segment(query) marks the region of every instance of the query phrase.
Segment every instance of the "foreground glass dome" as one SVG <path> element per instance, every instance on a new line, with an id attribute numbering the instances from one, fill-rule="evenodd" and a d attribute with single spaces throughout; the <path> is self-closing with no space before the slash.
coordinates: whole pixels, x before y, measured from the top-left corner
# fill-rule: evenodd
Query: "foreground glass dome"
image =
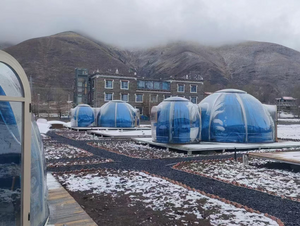
<path id="1" fill-rule="evenodd" d="M 0 59 L 0 225 L 32 225 L 39 226 L 45 224 L 49 215 L 47 200 L 46 169 L 43 147 L 41 137 L 33 117 L 30 125 L 29 110 L 25 107 L 29 98 L 25 95 L 31 92 L 29 89 L 23 89 L 25 85 L 21 83 L 20 77 L 7 65 L 2 63 Z M 4 97 L 8 98 L 13 97 L 20 99 L 12 101 L 1 100 Z M 0 58 L 4 55 L 0 50 Z M 30 220 L 28 220 L 28 213 L 30 212 Z M 32 153 L 27 156 L 28 150 Z M 27 76 L 23 74 L 23 80 Z M 28 140 L 32 142 L 28 146 Z M 25 181 L 26 174 L 29 177 Z M 29 157 L 30 161 L 24 160 Z M 29 130 L 31 126 L 31 135 Z"/>
<path id="2" fill-rule="evenodd" d="M 151 110 L 151 119 L 152 137 L 153 141 L 161 143 L 194 143 L 200 141 L 201 131 L 200 127 L 201 125 L 200 109 L 197 105 L 192 103 L 185 98 L 177 97 L 171 97 L 166 99 L 161 103 L 157 106 L 154 106 Z"/>
<path id="3" fill-rule="evenodd" d="M 201 141 L 229 142 L 248 143 L 274 142 L 275 138 L 275 131 L 274 122 L 268 111 L 259 100 L 243 91 L 232 89 L 225 89 L 214 93 L 202 100 L 199 105 L 201 109 L 202 129 Z"/>
<path id="4" fill-rule="evenodd" d="M 102 106 L 99 110 L 97 116 L 97 126 L 102 127 L 126 128 L 132 128 L 139 125 L 139 113 L 138 109 L 133 108 L 131 105 L 123 101 L 118 100 L 114 100 L 107 103 Z"/>
<path id="5" fill-rule="evenodd" d="M 94 111 L 89 105 L 85 104 L 81 104 L 71 110 L 72 117 L 71 120 L 71 126 L 74 127 L 88 127 L 93 125 L 94 121 Z"/>

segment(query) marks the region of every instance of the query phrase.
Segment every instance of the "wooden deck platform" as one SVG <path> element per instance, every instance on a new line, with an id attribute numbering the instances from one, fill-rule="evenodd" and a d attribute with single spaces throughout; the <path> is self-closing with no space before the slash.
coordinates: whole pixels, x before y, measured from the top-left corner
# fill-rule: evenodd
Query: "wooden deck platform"
<path id="1" fill-rule="evenodd" d="M 291 164 L 300 165 L 300 151 L 291 151 L 289 152 L 281 152 L 263 153 L 248 153 L 249 157 L 253 157 L 266 159 L 281 162 Z"/>
<path id="2" fill-rule="evenodd" d="M 52 225 L 59 226 L 98 226 L 80 206 L 74 199 L 56 180 L 49 172 L 47 175 L 47 183 L 49 191 L 48 200 L 49 207 L 50 211 L 50 218 L 48 224 L 48 226 Z"/>

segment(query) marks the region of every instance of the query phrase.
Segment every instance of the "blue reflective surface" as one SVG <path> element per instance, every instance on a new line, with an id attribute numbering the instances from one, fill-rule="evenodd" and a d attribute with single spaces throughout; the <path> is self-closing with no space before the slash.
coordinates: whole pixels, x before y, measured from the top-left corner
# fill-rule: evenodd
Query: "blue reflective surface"
<path id="1" fill-rule="evenodd" d="M 248 94 L 242 91 L 236 90 L 223 90 L 215 93 L 205 98 L 199 105 L 201 109 L 202 127 L 202 135 L 201 140 L 204 141 L 228 142 L 249 143 L 274 142 L 275 138 L 274 123 L 269 113 L 259 100 Z"/>
<path id="2" fill-rule="evenodd" d="M 137 113 L 137 109 L 135 109 L 129 104 L 125 102 L 121 101 L 110 101 L 102 106 L 99 111 L 97 117 L 97 126 L 101 127 L 105 127 L 126 128 L 132 128 L 139 124 L 139 116 Z"/>
<path id="3" fill-rule="evenodd" d="M 17 119 L 21 120 L 22 104 L 20 103 L 13 103 L 2 101 L 0 101 L 0 225 L 20 225 L 21 197 L 21 171 L 22 167 L 21 162 L 21 154 L 22 152 L 20 135 L 18 125 L 22 125 L 22 121 L 16 121 Z M 5 92 L 0 84 L 0 91 L 1 95 L 5 96 Z M 16 113 L 17 115 L 14 114 L 13 107 L 17 110 Z"/>
<path id="4" fill-rule="evenodd" d="M 200 123 L 201 121 L 199 109 L 197 105 L 193 104 L 184 98 L 176 98 L 172 97 L 167 99 L 158 105 L 153 107 L 151 111 L 151 115 L 152 135 L 153 141 L 161 143 L 192 143 L 200 141 Z"/>
<path id="5" fill-rule="evenodd" d="M 85 127 L 92 126 L 92 125 L 94 122 L 95 117 L 94 116 L 94 111 L 89 105 L 81 104 L 74 109 L 74 110 L 72 114 L 72 118 L 71 122 L 72 126 L 81 127 Z"/>
<path id="6" fill-rule="evenodd" d="M 22 149 L 21 145 L 22 141 L 22 136 L 20 132 L 22 128 L 22 103 L 0 101 L 0 225 L 20 225 L 20 219 L 21 187 L 21 157 Z M 31 202 L 30 208 L 31 216 L 31 225 L 37 226 L 44 225 L 49 215 L 47 200 L 46 167 L 42 142 L 38 128 L 34 120 L 32 120 L 31 153 L 31 192 L 30 196 Z M 0 92 L 2 96 L 6 94 L 0 85 Z"/>

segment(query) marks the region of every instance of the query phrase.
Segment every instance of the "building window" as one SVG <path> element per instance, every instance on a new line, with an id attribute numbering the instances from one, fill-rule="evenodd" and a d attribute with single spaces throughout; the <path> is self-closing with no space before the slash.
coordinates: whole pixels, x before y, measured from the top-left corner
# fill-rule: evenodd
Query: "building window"
<path id="1" fill-rule="evenodd" d="M 197 85 L 190 85 L 190 93 L 197 93 Z"/>
<path id="2" fill-rule="evenodd" d="M 170 83 L 168 82 L 163 82 L 162 85 L 162 89 L 165 90 L 170 90 Z"/>
<path id="3" fill-rule="evenodd" d="M 78 86 L 77 89 L 78 92 L 83 92 L 83 90 L 82 86 Z"/>
<path id="4" fill-rule="evenodd" d="M 128 101 L 129 97 L 128 99 L 129 95 L 130 94 L 121 94 L 121 100 L 127 102 L 128 102 Z"/>
<path id="5" fill-rule="evenodd" d="M 121 87 L 119 88 L 124 89 L 128 90 L 129 88 L 129 81 L 121 81 Z"/>
<path id="6" fill-rule="evenodd" d="M 178 84 L 177 87 L 177 92 L 185 92 L 185 85 L 181 84 Z"/>
<path id="7" fill-rule="evenodd" d="M 105 88 L 108 89 L 113 89 L 113 80 L 105 80 Z"/>
<path id="8" fill-rule="evenodd" d="M 146 87 L 146 89 L 153 89 L 153 81 L 146 81 L 145 85 Z"/>
<path id="9" fill-rule="evenodd" d="M 190 101 L 195 104 L 197 104 L 197 97 L 190 97 Z"/>
<path id="10" fill-rule="evenodd" d="M 164 99 L 166 99 L 172 96 L 170 95 L 164 95 Z"/>
<path id="11" fill-rule="evenodd" d="M 151 95 L 150 97 L 150 101 L 153 102 L 158 102 L 158 95 Z"/>
<path id="12" fill-rule="evenodd" d="M 140 89 L 144 89 L 145 87 L 145 81 L 138 81 L 137 84 L 137 88 Z"/>
<path id="13" fill-rule="evenodd" d="M 104 94 L 105 96 L 105 101 L 109 101 L 113 100 L 113 94 L 111 93 L 106 93 Z"/>
<path id="14" fill-rule="evenodd" d="M 157 90 L 161 90 L 161 82 L 154 82 L 154 89 Z"/>
<path id="15" fill-rule="evenodd" d="M 82 96 L 78 96 L 77 99 L 78 104 L 81 104 L 82 102 Z"/>
<path id="16" fill-rule="evenodd" d="M 143 102 L 143 94 L 136 94 L 135 97 L 136 95 L 135 102 Z"/>

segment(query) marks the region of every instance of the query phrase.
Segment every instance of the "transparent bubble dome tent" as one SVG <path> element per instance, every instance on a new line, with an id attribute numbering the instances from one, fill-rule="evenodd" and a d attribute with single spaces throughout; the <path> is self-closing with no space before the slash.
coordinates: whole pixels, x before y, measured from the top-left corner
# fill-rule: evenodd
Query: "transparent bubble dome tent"
<path id="1" fill-rule="evenodd" d="M 97 113 L 97 126 L 102 127 L 126 128 L 133 128 L 139 125 L 139 110 L 134 108 L 129 104 L 123 101 L 119 100 L 114 100 L 105 104 L 101 107 Z"/>
<path id="2" fill-rule="evenodd" d="M 192 103 L 185 98 L 177 97 L 171 97 L 166 99 L 157 106 L 154 106 L 151 110 L 151 118 L 152 138 L 154 142 L 165 143 L 195 143 L 200 141 L 201 131 L 201 123 L 200 110 L 198 105 Z"/>
<path id="3" fill-rule="evenodd" d="M 87 127 L 92 126 L 95 120 L 94 114 L 94 110 L 89 105 L 85 104 L 81 104 L 72 109 L 71 110 L 71 126 L 74 127 Z"/>
<path id="4" fill-rule="evenodd" d="M 46 169 L 42 141 L 36 123 L 31 117 L 30 107 L 31 97 L 29 85 L 25 72 L 17 61 L 7 53 L 0 51 L 0 225 L 23 225 L 27 226 L 32 225 L 37 226 L 46 224 L 49 214 L 47 202 Z"/>
<path id="5" fill-rule="evenodd" d="M 202 128 L 201 137 L 201 141 L 249 143 L 254 143 L 275 142 L 275 129 L 274 122 L 268 110 L 259 100 L 243 91 L 232 89 L 224 89 L 226 90 L 221 90 L 210 95 L 201 101 L 199 105 L 201 109 Z"/>

